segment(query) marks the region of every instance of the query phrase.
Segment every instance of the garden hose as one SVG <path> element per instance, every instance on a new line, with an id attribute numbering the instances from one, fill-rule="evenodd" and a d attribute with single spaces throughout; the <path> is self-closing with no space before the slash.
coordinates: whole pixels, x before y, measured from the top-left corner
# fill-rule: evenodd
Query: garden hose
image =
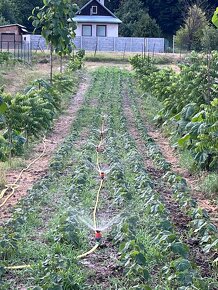
<path id="1" fill-rule="evenodd" d="M 94 208 L 93 215 L 93 219 L 94 229 L 97 230 L 97 225 L 96 216 L 97 208 L 98 206 L 100 193 L 102 189 L 104 180 L 104 172 L 102 176 L 102 174 L 100 166 L 99 157 L 99 153 L 97 149 L 96 153 L 97 153 L 96 163 L 100 176 L 101 180 L 99 188 L 97 193 L 95 206 Z M 95 246 L 89 251 L 85 253 L 78 256 L 77 258 L 80 259 L 84 258 L 89 255 L 96 251 L 99 246 L 99 242 L 97 242 Z M 101 127 L 100 142 L 98 146 L 97 147 L 98 149 L 102 145 L 104 136 L 103 137 L 104 127 L 104 117 L 103 119 L 102 125 Z M 101 237 L 101 235 L 99 231 L 97 232 L 99 232 L 97 236 L 100 237 Z M 96 239 L 99 240 L 100 242 L 100 239 Z"/>
<path id="2" fill-rule="evenodd" d="M 96 251 L 96 250 L 99 246 L 99 243 L 95 243 L 97 244 L 89 251 L 85 253 L 78 256 L 76 257 L 79 259 L 85 258 L 87 256 Z"/>
<path id="3" fill-rule="evenodd" d="M 19 266 L 15 266 L 3 267 L 7 270 L 20 270 L 24 269 L 31 268 L 31 265 L 23 265 Z"/>
<path id="4" fill-rule="evenodd" d="M 93 220 L 94 228 L 97 229 L 96 214 L 99 201 L 99 198 L 101 190 L 103 186 L 103 183 L 104 179 L 102 179 L 100 185 L 98 192 L 97 191 L 96 201 L 93 213 Z"/>
<path id="5" fill-rule="evenodd" d="M 7 191 L 11 189 L 11 192 L 4 200 L 0 205 L 0 208 L 4 206 L 9 199 L 13 196 L 15 191 L 19 186 L 17 184 L 20 179 L 22 176 L 23 172 L 27 171 L 32 165 L 36 162 L 45 154 L 46 147 L 45 140 L 45 136 L 43 139 L 43 152 L 35 159 L 30 163 L 29 164 L 26 168 L 22 169 L 17 178 L 13 184 L 7 184 L 5 185 L 5 189 L 2 190 L 0 194 L 0 200 L 3 199 Z"/>

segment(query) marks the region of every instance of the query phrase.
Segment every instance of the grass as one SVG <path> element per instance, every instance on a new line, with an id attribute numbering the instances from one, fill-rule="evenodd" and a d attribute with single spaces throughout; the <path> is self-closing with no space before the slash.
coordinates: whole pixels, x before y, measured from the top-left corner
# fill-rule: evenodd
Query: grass
<path id="1" fill-rule="evenodd" d="M 205 177 L 204 177 L 199 187 L 201 191 L 205 193 L 207 197 L 216 197 L 217 199 L 218 189 L 218 174 L 216 173 L 210 173 Z"/>
<path id="2" fill-rule="evenodd" d="M 4 188 L 6 183 L 6 173 L 4 169 L 2 167 L 1 169 L 1 164 L 0 167 L 0 188 Z"/>
<path id="3" fill-rule="evenodd" d="M 90 53 L 86 53 L 85 57 L 85 61 L 92 62 L 101 62 L 105 63 L 109 62 L 118 63 L 128 63 L 129 61 L 129 57 L 128 55 L 120 54 L 122 53 L 115 55 L 116 54 L 111 54 L 107 53 L 107 54 L 98 52 L 96 55 Z"/>
<path id="4" fill-rule="evenodd" d="M 124 63 L 128 63 L 130 58 L 137 54 L 141 54 L 139 53 L 132 53 L 126 52 L 128 53 L 120 52 L 98 52 L 97 50 L 96 54 L 92 52 L 86 52 L 85 59 L 85 61 L 92 62 L 103 62 Z M 174 58 L 169 54 L 155 54 L 152 56 L 152 53 L 150 53 L 145 55 L 145 58 L 148 54 L 151 57 L 153 57 L 156 64 L 171 64 L 175 62 Z"/>
<path id="5" fill-rule="evenodd" d="M 11 159 L 11 163 L 8 162 L 10 161 L 0 162 L 0 188 L 4 188 L 7 182 L 7 180 L 6 175 L 8 170 L 18 170 L 24 168 L 26 165 L 26 161 L 21 158 L 16 158 L 18 157 Z"/>
<path id="6" fill-rule="evenodd" d="M 33 53 L 32 60 L 32 64 L 20 63 L 13 64 L 7 65 L 2 65 L 0 68 L 0 87 L 2 86 L 5 92 L 15 94 L 15 93 L 23 91 L 24 89 L 29 83 L 38 78 L 49 79 L 50 68 L 49 59 L 49 53 Z M 53 67 L 54 74 L 60 71 L 60 59 L 54 54 Z M 66 59 L 64 59 L 63 66 L 66 62 Z"/>
<path id="7" fill-rule="evenodd" d="M 146 93 L 142 95 L 141 98 L 143 106 L 146 116 L 147 120 L 152 123 L 153 121 L 154 123 L 154 118 L 158 113 L 161 109 L 162 108 L 161 104 L 155 97 L 148 93 Z"/>
<path id="8" fill-rule="evenodd" d="M 199 172 L 199 168 L 196 165 L 196 163 L 191 153 L 187 150 L 181 151 L 183 150 L 179 150 L 179 162 L 180 166 L 188 170 L 191 174 L 195 174 Z"/>

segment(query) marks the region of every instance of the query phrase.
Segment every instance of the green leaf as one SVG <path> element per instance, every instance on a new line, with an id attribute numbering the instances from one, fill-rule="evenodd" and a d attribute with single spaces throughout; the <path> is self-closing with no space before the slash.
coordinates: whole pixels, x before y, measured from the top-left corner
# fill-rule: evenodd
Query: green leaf
<path id="1" fill-rule="evenodd" d="M 148 270 L 144 269 L 143 272 L 143 277 L 146 281 L 150 278 L 150 274 L 149 274 Z M 149 288 L 144 288 L 147 289 L 151 289 Z"/>
<path id="2" fill-rule="evenodd" d="M 216 8 L 216 10 L 213 15 L 212 19 L 212 23 L 218 28 L 218 8 Z"/>
<path id="3" fill-rule="evenodd" d="M 173 263 L 173 264 L 177 271 L 181 271 L 179 272 L 187 270 L 192 269 L 192 267 L 190 261 L 189 261 L 186 259 L 177 259 L 179 260 L 175 260 Z"/>
<path id="4" fill-rule="evenodd" d="M 7 108 L 8 108 L 6 103 L 4 102 L 0 104 L 0 113 L 3 114 L 6 112 Z"/>
<path id="5" fill-rule="evenodd" d="M 187 134 L 178 140 L 178 144 L 181 146 L 184 146 L 185 143 L 190 140 L 191 135 L 189 133 Z"/>
<path id="6" fill-rule="evenodd" d="M 137 264 L 142 266 L 145 265 L 146 265 L 146 260 L 143 254 L 142 253 L 138 253 L 135 257 L 135 260 Z"/>
<path id="7" fill-rule="evenodd" d="M 178 254 L 185 258 L 188 256 L 188 250 L 189 250 L 187 245 L 186 245 L 181 242 L 176 242 L 172 244 L 171 247 L 172 251 L 176 254 Z"/>

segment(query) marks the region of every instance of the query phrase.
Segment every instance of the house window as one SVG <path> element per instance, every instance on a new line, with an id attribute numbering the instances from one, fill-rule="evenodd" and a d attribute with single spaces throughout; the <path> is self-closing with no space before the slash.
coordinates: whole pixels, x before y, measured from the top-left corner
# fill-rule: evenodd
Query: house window
<path id="1" fill-rule="evenodd" d="M 91 11 L 91 16 L 93 14 L 97 14 L 97 6 L 92 6 Z"/>
<path id="2" fill-rule="evenodd" d="M 96 30 L 96 36 L 101 37 L 106 37 L 106 25 L 97 25 Z"/>
<path id="3" fill-rule="evenodd" d="M 92 25 L 82 25 L 82 36 L 92 36 Z"/>

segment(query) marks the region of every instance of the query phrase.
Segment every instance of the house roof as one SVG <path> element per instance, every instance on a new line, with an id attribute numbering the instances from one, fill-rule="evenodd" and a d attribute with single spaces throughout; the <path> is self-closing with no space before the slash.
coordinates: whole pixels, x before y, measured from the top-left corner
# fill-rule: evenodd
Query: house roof
<path id="1" fill-rule="evenodd" d="M 77 15 L 77 16 L 73 18 L 73 22 L 74 21 L 78 23 L 91 23 L 89 22 L 96 23 L 108 23 L 117 24 L 122 23 L 122 21 L 116 17 L 108 16 L 92 16 L 94 15 L 88 16 L 83 16 Z"/>
<path id="2" fill-rule="evenodd" d="M 117 17 L 105 6 L 100 2 L 98 0 L 98 4 L 106 10 L 110 15 L 111 16 L 107 16 L 89 15 L 80 15 L 81 11 L 85 8 L 91 3 L 95 0 L 89 0 L 76 14 L 76 16 L 72 19 L 75 21 L 79 23 L 84 22 L 91 22 L 98 23 L 102 22 L 107 23 L 114 23 L 118 24 L 123 22 Z"/>
<path id="3" fill-rule="evenodd" d="M 18 26 L 22 28 L 27 28 L 25 26 L 18 24 L 9 24 L 5 25 L 1 25 L 0 28 L 3 27 L 17 26 Z"/>
<path id="4" fill-rule="evenodd" d="M 1 25 L 0 28 L 9 27 L 17 26 L 21 28 L 22 32 L 27 33 L 28 33 L 28 32 L 25 26 L 18 24 L 9 24 L 5 25 Z"/>

